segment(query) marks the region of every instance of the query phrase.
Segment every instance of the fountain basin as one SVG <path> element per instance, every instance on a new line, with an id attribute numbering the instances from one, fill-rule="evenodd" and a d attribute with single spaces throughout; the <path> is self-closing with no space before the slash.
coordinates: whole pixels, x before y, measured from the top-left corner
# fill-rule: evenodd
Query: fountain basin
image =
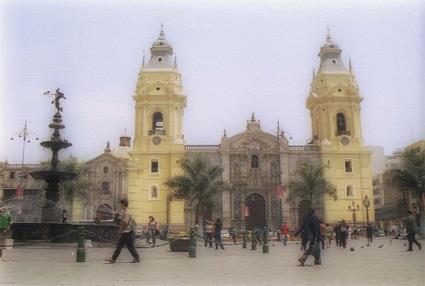
<path id="1" fill-rule="evenodd" d="M 93 223 L 75 224 L 53 223 L 13 223 L 11 227 L 12 231 L 12 238 L 16 241 L 51 240 L 51 242 L 56 243 L 77 242 L 78 228 L 83 226 L 87 232 L 85 238 L 97 242 L 102 242 L 115 240 L 119 229 L 119 226 L 113 223 L 108 222 L 97 224 Z"/>

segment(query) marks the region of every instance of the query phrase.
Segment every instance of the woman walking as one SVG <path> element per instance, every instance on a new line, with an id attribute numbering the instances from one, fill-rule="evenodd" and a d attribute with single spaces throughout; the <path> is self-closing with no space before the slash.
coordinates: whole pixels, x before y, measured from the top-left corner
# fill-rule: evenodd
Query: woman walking
<path id="1" fill-rule="evenodd" d="M 148 237 L 147 242 L 149 242 L 149 239 L 152 238 L 152 247 L 155 247 L 156 239 L 156 235 L 158 231 L 158 225 L 153 216 L 149 216 L 148 227 Z"/>
<path id="2" fill-rule="evenodd" d="M 333 239 L 333 231 L 331 226 L 327 223 L 324 225 L 326 226 L 325 235 L 327 243 L 327 248 L 330 248 L 332 239 Z"/>

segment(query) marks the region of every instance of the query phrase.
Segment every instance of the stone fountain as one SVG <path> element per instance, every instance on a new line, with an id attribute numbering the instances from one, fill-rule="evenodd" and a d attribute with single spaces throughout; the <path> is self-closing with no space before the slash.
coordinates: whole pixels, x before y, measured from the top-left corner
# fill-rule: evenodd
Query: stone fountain
<path id="1" fill-rule="evenodd" d="M 23 222 L 17 222 L 12 224 L 13 236 L 14 240 L 31 240 L 50 239 L 54 242 L 67 242 L 76 241 L 76 232 L 80 226 L 84 226 L 86 230 L 95 235 L 90 237 L 93 241 L 104 242 L 105 239 L 110 240 L 114 239 L 118 230 L 118 226 L 113 223 L 103 223 L 97 224 L 93 222 L 79 223 L 62 223 L 62 211 L 57 205 L 59 198 L 59 187 L 60 183 L 67 180 L 71 180 L 76 178 L 76 174 L 69 172 L 64 172 L 58 168 L 59 161 L 58 154 L 60 150 L 70 147 L 72 144 L 61 137 L 60 130 L 65 128 L 62 122 L 62 118 L 61 113 L 63 110 L 60 105 L 60 100 L 65 98 L 63 93 L 58 88 L 54 93 L 48 92 L 44 93 L 53 97 L 52 105 L 54 103 L 56 110 L 53 119 L 49 126 L 53 131 L 49 141 L 40 142 L 42 146 L 52 151 L 52 158 L 49 170 L 34 171 L 29 174 L 36 179 L 43 180 L 47 183 L 44 204 L 42 208 L 42 217 L 40 223 L 34 222 L 27 223 Z"/>
<path id="2" fill-rule="evenodd" d="M 40 143 L 43 147 L 50 149 L 52 152 L 52 158 L 49 170 L 34 171 L 29 174 L 36 179 L 40 180 L 44 180 L 47 184 L 45 196 L 45 202 L 42 208 L 42 222 L 52 222 L 56 223 L 61 222 L 62 216 L 62 210 L 57 207 L 57 203 L 59 199 L 59 183 L 67 180 L 71 180 L 75 178 L 76 174 L 59 170 L 58 165 L 59 161 L 58 154 L 60 150 L 70 147 L 72 144 L 61 137 L 60 130 L 66 128 L 62 123 L 62 118 L 61 113 L 63 109 L 60 105 L 60 99 L 66 99 L 63 92 L 62 93 L 58 87 L 54 93 L 46 92 L 44 94 L 54 96 L 53 100 L 51 103 L 55 105 L 56 111 L 53 117 L 53 119 L 49 126 L 53 131 L 49 141 L 44 141 Z"/>

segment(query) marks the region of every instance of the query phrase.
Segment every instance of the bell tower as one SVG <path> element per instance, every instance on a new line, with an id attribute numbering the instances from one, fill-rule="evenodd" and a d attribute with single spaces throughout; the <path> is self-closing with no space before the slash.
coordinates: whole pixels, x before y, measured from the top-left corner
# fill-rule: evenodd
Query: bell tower
<path id="1" fill-rule="evenodd" d="M 135 103 L 135 137 L 133 147 L 129 154 L 130 158 L 128 172 L 128 194 L 130 211 L 135 217 L 138 223 L 144 223 L 148 221 L 148 216 L 154 216 L 160 225 L 166 224 L 176 227 L 180 227 L 184 225 L 183 208 L 183 201 L 174 200 L 169 202 L 168 197 L 170 191 L 164 184 L 168 178 L 181 174 L 181 170 L 179 166 L 179 161 L 184 155 L 183 124 L 183 115 L 186 104 L 186 97 L 183 93 L 181 75 L 177 69 L 176 61 L 173 57 L 173 48 L 165 38 L 165 34 L 162 25 L 159 36 L 150 49 L 151 57 L 146 65 L 143 57 L 143 63 L 139 73 L 134 97 Z"/>
<path id="2" fill-rule="evenodd" d="M 362 202 L 367 195 L 370 201 L 373 197 L 372 190 L 372 181 L 370 152 L 365 148 L 362 136 L 360 109 L 360 104 L 363 98 L 359 95 L 359 89 L 352 68 L 350 59 L 348 69 L 341 58 L 341 50 L 331 37 L 328 30 L 325 44 L 321 48 L 319 53 L 320 65 L 317 73 L 313 71 L 313 79 L 306 105 L 310 112 L 313 142 L 320 146 L 322 164 L 328 166 L 325 172 L 326 178 L 333 183 L 337 190 L 338 199 L 336 201 L 329 196 L 324 199 L 324 218 L 326 222 L 334 223 L 343 219 L 351 223 L 359 223 L 366 222 L 366 210 Z M 356 212 L 352 212 L 347 209 L 353 202 L 360 207 Z M 368 209 L 370 220 L 374 221 L 373 206 Z"/>

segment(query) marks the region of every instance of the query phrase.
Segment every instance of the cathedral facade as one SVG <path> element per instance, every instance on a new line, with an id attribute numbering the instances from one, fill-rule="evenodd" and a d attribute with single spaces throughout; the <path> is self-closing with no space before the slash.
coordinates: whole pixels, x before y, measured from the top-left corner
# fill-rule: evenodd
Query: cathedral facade
<path id="1" fill-rule="evenodd" d="M 366 221 L 366 210 L 362 203 L 365 197 L 372 198 L 372 180 L 370 152 L 365 148 L 361 133 L 360 104 L 362 100 L 351 65 L 347 69 L 341 58 L 341 51 L 328 34 L 325 44 L 320 49 L 320 66 L 314 74 L 306 104 L 311 116 L 312 139 L 307 146 L 290 146 L 284 133 L 278 130 L 275 135 L 262 130 L 260 122 L 253 113 L 246 123 L 246 130 L 229 138 L 225 133 L 216 145 L 185 145 L 183 134 L 183 115 L 187 100 L 182 88 L 181 77 L 175 61 L 171 44 L 166 40 L 164 31 L 160 31 L 159 38 L 152 44 L 150 60 L 140 69 L 135 94 L 135 138 L 128 165 L 128 195 L 131 211 L 140 223 L 147 222 L 148 216 L 153 215 L 160 224 L 166 224 L 176 229 L 188 228 L 193 221 L 190 217 L 193 213 L 187 203 L 181 200 L 170 200 L 169 195 L 172 191 L 163 183 L 169 178 L 183 173 L 178 162 L 184 157 L 203 156 L 209 158 L 212 163 L 223 168 L 223 179 L 232 185 L 232 191 L 224 192 L 217 197 L 215 207 L 210 212 L 211 218 L 221 218 L 226 226 L 240 228 L 266 225 L 274 229 L 286 221 L 291 228 L 297 228 L 306 211 L 306 201 L 298 201 L 290 205 L 285 199 L 288 189 L 281 195 L 275 191 L 276 186 L 283 185 L 296 178 L 295 171 L 299 161 L 308 161 L 316 165 L 326 165 L 325 176 L 337 189 L 337 199 L 326 196 L 317 208 L 320 216 L 327 222 L 334 223 L 344 218 L 348 223 L 356 220 L 361 223 Z M 353 205 L 358 206 L 357 217 L 347 207 Z M 373 206 L 370 206 L 369 220 L 374 221 Z"/>

